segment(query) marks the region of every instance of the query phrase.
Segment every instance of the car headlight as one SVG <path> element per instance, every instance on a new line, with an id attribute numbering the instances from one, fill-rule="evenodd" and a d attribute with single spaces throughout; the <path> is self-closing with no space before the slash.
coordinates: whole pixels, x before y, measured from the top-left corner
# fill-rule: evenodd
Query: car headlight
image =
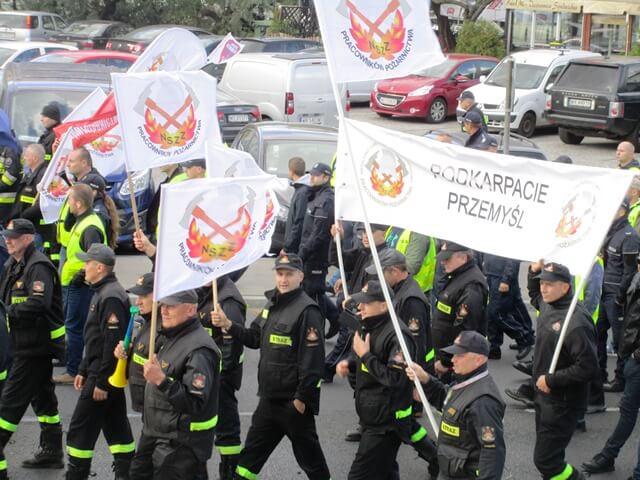
<path id="1" fill-rule="evenodd" d="M 413 91 L 408 94 L 409 97 L 418 96 L 422 96 L 427 94 L 432 90 L 433 86 L 423 86 Z"/>
<path id="2" fill-rule="evenodd" d="M 147 171 L 136 172 L 132 174 L 132 179 L 134 194 L 137 194 L 145 190 L 149 186 L 151 175 L 151 170 L 145 170 Z M 125 179 L 120 189 L 119 194 L 124 197 L 130 196 L 129 183 L 128 179 Z"/>

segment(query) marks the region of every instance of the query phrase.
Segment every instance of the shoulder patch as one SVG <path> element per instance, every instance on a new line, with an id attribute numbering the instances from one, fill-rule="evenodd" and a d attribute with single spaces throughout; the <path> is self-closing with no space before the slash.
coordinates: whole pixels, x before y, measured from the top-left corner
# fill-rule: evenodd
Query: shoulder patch
<path id="1" fill-rule="evenodd" d="M 559 320 L 551 325 L 552 330 L 556 332 L 559 332 L 561 329 L 561 323 Z"/>
<path id="2" fill-rule="evenodd" d="M 458 317 L 465 317 L 469 314 L 468 307 L 466 304 L 462 304 L 458 307 L 457 312 Z"/>
<path id="3" fill-rule="evenodd" d="M 200 390 L 204 389 L 206 385 L 206 377 L 205 375 L 201 373 L 195 372 L 193 375 L 192 380 L 192 384 L 193 388 Z"/>
<path id="4" fill-rule="evenodd" d="M 306 338 L 307 342 L 312 343 L 318 342 L 319 338 L 318 333 L 316 329 L 310 326 L 307 330 Z"/>
<path id="5" fill-rule="evenodd" d="M 448 415 L 452 416 L 456 414 L 458 410 L 453 407 L 448 407 L 447 412 Z"/>
<path id="6" fill-rule="evenodd" d="M 408 322 L 408 327 L 411 332 L 418 332 L 420 328 L 420 324 L 419 319 L 414 318 L 410 318 Z"/>
<path id="7" fill-rule="evenodd" d="M 24 283 L 21 281 L 16 281 L 15 286 L 16 288 L 21 289 L 24 287 Z"/>
<path id="8" fill-rule="evenodd" d="M 43 293 L 45 289 L 45 285 L 43 281 L 34 281 L 32 285 L 32 288 L 33 292 L 38 293 Z"/>
<path id="9" fill-rule="evenodd" d="M 112 313 L 109 317 L 107 321 L 107 324 L 110 325 L 118 325 L 119 323 L 119 321 L 115 313 Z"/>
<path id="10" fill-rule="evenodd" d="M 495 442 L 496 437 L 495 434 L 495 430 L 493 427 L 487 426 L 482 426 L 481 429 L 481 437 L 483 442 L 487 443 L 491 443 Z"/>

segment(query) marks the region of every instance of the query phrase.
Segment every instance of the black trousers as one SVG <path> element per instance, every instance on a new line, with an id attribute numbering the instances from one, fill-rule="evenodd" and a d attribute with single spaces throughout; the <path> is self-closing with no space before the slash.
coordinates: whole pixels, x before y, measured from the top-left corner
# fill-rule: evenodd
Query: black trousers
<path id="1" fill-rule="evenodd" d="M 130 480 L 171 480 L 192 479 L 202 474 L 202 464 L 197 458 L 192 449 L 185 445 L 170 441 L 146 436 L 142 434 L 140 438 L 138 448 L 132 461 L 129 476 Z"/>
<path id="2" fill-rule="evenodd" d="M 236 471 L 236 477 L 251 480 L 257 476 L 273 451 L 285 435 L 290 440 L 296 460 L 309 479 L 314 480 L 330 480 L 330 474 L 318 437 L 313 413 L 308 408 L 303 415 L 294 408 L 292 400 L 271 400 L 261 398 L 252 418 L 252 423 L 246 438 Z"/>
<path id="3" fill-rule="evenodd" d="M 396 432 L 392 431 L 382 432 L 376 432 L 363 426 L 362 435 L 356 455 L 348 475 L 348 480 L 394 480 L 398 478 L 396 459 L 397 454 L 402 441 Z"/>
<path id="4" fill-rule="evenodd" d="M 304 290 L 318 305 L 324 318 L 326 318 L 332 326 L 337 320 L 339 313 L 337 308 L 326 295 L 326 283 L 327 269 L 317 269 L 305 267 L 303 285 Z"/>
<path id="5" fill-rule="evenodd" d="M 232 381 L 224 377 L 224 371 L 220 383 L 219 400 L 218 409 L 219 421 L 216 427 L 215 445 L 221 455 L 238 455 L 241 451 L 241 435 L 240 419 L 238 409 L 238 402 L 236 396 L 236 389 Z"/>
<path id="6" fill-rule="evenodd" d="M 51 425 L 59 425 L 58 402 L 54 391 L 55 387 L 51 377 L 53 368 L 50 357 L 40 357 L 30 358 L 18 357 L 13 359 L 13 363 L 8 375 L 2 394 L 0 402 L 0 462 L 5 461 L 3 449 L 11 436 L 16 430 L 28 406 L 32 406 L 42 428 Z"/>
<path id="7" fill-rule="evenodd" d="M 131 459 L 135 450 L 135 445 L 127 415 L 126 399 L 124 389 L 116 388 L 109 388 L 107 400 L 98 402 L 93 400 L 93 393 L 95 385 L 95 378 L 89 377 L 86 381 L 74 410 L 67 435 L 67 450 L 69 457 L 70 468 L 87 472 L 90 466 L 94 448 L 99 435 L 102 431 L 116 462 Z"/>
<path id="8" fill-rule="evenodd" d="M 576 478 L 581 478 L 578 469 L 565 462 L 565 450 L 569 443 L 575 430 L 578 418 L 584 410 L 573 408 L 553 402 L 549 397 L 536 392 L 535 397 L 535 412 L 536 440 L 534 450 L 534 463 L 544 479 L 548 480 L 555 476 L 563 474 L 563 479 Z"/>

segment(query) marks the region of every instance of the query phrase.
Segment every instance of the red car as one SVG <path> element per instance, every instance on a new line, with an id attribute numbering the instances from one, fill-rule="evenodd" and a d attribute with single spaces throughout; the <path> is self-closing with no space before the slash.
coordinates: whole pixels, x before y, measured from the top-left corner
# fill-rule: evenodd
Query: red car
<path id="1" fill-rule="evenodd" d="M 393 79 L 383 80 L 377 83 L 371 95 L 370 108 L 379 115 L 384 117 L 395 115 L 399 116 L 424 118 L 428 123 L 438 123 L 444 121 L 446 117 L 456 113 L 457 99 L 461 92 L 478 83 L 481 75 L 488 75 L 498 62 L 496 58 L 491 57 L 460 54 L 449 54 L 443 63 L 425 69 L 408 76 Z"/>
<path id="2" fill-rule="evenodd" d="M 107 66 L 125 69 L 128 69 L 138 58 L 138 56 L 130 53 L 108 50 L 80 50 L 76 51 L 71 51 L 57 52 L 45 55 L 33 60 L 33 62 L 90 64 Z"/>

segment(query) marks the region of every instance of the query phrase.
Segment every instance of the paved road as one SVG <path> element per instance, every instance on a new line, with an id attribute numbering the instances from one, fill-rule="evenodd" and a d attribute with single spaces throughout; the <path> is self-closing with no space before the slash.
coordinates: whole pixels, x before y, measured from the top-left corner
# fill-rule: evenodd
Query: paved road
<path id="1" fill-rule="evenodd" d="M 345 431 L 355 425 L 356 420 L 351 389 L 342 379 L 322 387 L 321 411 L 318 420 L 319 435 L 334 479 L 345 479 L 358 445 L 342 441 Z M 508 399 L 505 426 L 508 452 L 504 479 L 532 480 L 539 478 L 532 462 L 534 439 L 534 416 Z M 582 146 L 568 146 L 561 143 L 555 132 L 547 131 L 533 138 L 551 159 L 561 154 L 570 155 L 577 163 L 598 166 L 614 166 L 615 142 L 587 139 Z M 15 480 L 31 479 L 44 480 L 64 478 L 61 471 L 34 472 L 19 468 L 20 462 L 29 455 L 36 445 L 38 436 L 38 426 L 33 413 L 30 409 L 6 450 L 11 478 Z M 568 460 L 576 464 L 588 459 L 601 448 L 618 417 L 616 409 L 620 395 L 609 395 L 606 402 L 612 411 L 587 418 L 588 432 L 576 434 L 568 450 Z M 259 312 L 263 291 L 271 287 L 272 259 L 263 259 L 251 267 L 238 284 L 250 307 L 250 319 Z M 239 396 L 243 436 L 248 429 L 251 414 L 257 403 L 257 385 L 256 376 L 258 355 L 253 351 L 247 351 L 244 380 Z M 289 442 L 285 440 L 272 456 L 259 477 L 265 480 L 300 479 L 305 477 L 293 458 Z M 502 360 L 490 362 L 490 370 L 501 388 L 514 387 L 525 378 L 510 366 L 515 355 L 504 346 Z M 355 108 L 351 117 L 408 132 L 420 133 L 429 126 L 421 122 L 379 118 L 369 112 L 367 108 Z M 118 275 L 125 286 L 132 284 L 139 274 L 150 270 L 150 263 L 144 257 L 119 255 L 117 269 Z M 622 452 L 617 464 L 619 469 L 614 473 L 597 477 L 605 480 L 623 480 L 629 477 L 636 460 L 637 432 Z M 402 479 L 427 479 L 425 464 L 405 445 L 399 455 Z M 111 459 L 104 440 L 100 438 L 94 460 L 94 469 L 99 479 L 111 478 Z M 77 393 L 70 387 L 58 387 L 62 421 L 67 427 L 77 398 Z M 129 418 L 137 436 L 140 429 L 140 417 L 133 414 Z M 217 458 L 215 453 L 209 468 L 212 478 L 216 478 Z M 458 129 L 454 121 L 449 121 L 438 127 L 452 131 Z M 333 341 L 328 341 L 327 349 L 331 348 Z"/>

